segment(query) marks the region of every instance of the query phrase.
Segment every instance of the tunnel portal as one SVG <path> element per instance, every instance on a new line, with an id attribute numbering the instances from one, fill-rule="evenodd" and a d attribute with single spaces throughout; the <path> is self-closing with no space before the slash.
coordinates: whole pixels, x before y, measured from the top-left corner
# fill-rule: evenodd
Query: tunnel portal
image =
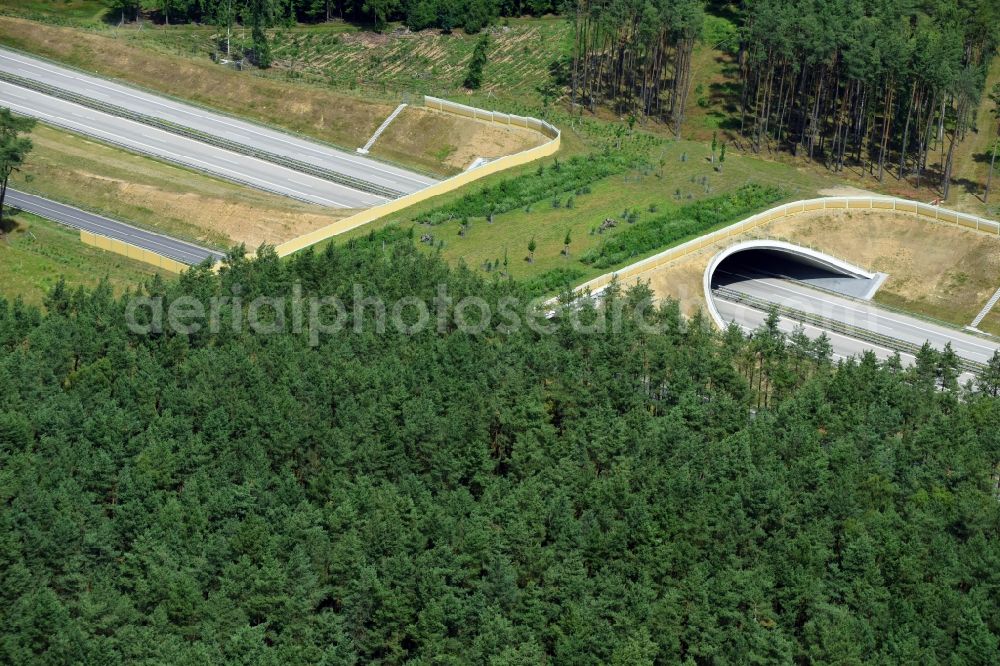
<path id="1" fill-rule="evenodd" d="M 715 306 L 714 290 L 759 292 L 765 283 L 771 290 L 780 290 L 780 282 L 785 280 L 859 299 L 870 300 L 887 276 L 881 273 L 874 273 L 816 250 L 777 240 L 753 240 L 733 245 L 717 254 L 708 265 L 704 277 L 705 296 L 711 313 L 721 327 L 725 325 Z"/>

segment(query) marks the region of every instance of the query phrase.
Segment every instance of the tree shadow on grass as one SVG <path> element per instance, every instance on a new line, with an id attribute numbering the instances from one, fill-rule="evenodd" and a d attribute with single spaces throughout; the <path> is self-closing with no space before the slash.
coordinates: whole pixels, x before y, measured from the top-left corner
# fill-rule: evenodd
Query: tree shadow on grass
<path id="1" fill-rule="evenodd" d="M 717 82 L 709 84 L 709 94 L 711 102 L 714 106 L 723 108 L 727 113 L 735 113 L 738 107 L 738 102 L 740 98 L 740 87 L 738 83 L 730 81 L 725 82 Z"/>
<path id="2" fill-rule="evenodd" d="M 730 54 L 721 54 L 715 57 L 715 62 L 720 63 L 722 66 L 720 74 L 731 81 L 735 85 L 739 85 L 738 81 L 739 75 L 739 68 L 738 64 Z"/>
<path id="3" fill-rule="evenodd" d="M 7 205 L 3 206 L 3 217 L 0 221 L 0 234 L 6 235 L 16 230 L 19 225 L 13 217 L 22 212 L 19 208 Z"/>
<path id="4" fill-rule="evenodd" d="M 731 114 L 728 114 L 717 111 L 712 111 L 707 114 L 707 117 L 711 119 L 713 126 L 719 129 L 729 131 L 738 131 L 740 127 L 740 123 L 738 118 Z"/>
<path id="5" fill-rule="evenodd" d="M 993 156 L 992 151 L 987 151 L 983 153 L 977 153 L 973 154 L 972 158 L 975 163 L 979 164 L 989 164 L 991 161 Z M 998 150 L 997 155 L 997 163 L 1000 164 L 1000 150 Z"/>
<path id="6" fill-rule="evenodd" d="M 966 178 L 956 178 L 951 181 L 953 185 L 961 186 L 965 191 L 967 193 L 980 197 L 981 190 L 983 189 L 983 185 L 977 181 Z"/>
<path id="7" fill-rule="evenodd" d="M 739 96 L 739 84 L 731 81 L 717 82 L 709 84 L 709 97 L 712 110 L 706 115 L 713 120 L 715 125 L 720 129 L 731 131 L 738 130 L 740 124 L 737 116 Z"/>
<path id="8" fill-rule="evenodd" d="M 735 24 L 739 22 L 740 17 L 737 5 L 729 0 L 708 0 L 705 7 L 711 14 L 727 20 Z"/>

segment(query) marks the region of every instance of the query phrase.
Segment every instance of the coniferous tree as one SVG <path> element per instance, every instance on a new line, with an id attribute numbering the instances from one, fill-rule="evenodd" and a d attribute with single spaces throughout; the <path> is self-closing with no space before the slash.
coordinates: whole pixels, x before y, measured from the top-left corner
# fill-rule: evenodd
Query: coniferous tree
<path id="1" fill-rule="evenodd" d="M 1000 152 L 1000 83 L 997 83 L 990 92 L 990 99 L 993 105 L 991 110 L 993 125 L 993 129 L 996 133 L 988 153 L 990 157 L 987 179 L 983 198 L 984 204 L 988 204 L 995 164 L 998 152 Z"/>
<path id="2" fill-rule="evenodd" d="M 899 179 L 914 174 L 918 185 L 937 158 L 940 188 L 947 197 L 956 147 L 969 129 L 975 105 L 982 92 L 984 73 L 1000 42 L 1000 6 L 988 0 L 948 1 L 916 7 L 903 3 L 878 3 L 865 7 L 780 0 L 761 0 L 745 6 L 741 18 L 739 65 L 741 82 L 740 133 L 754 152 L 779 147 L 823 161 L 835 172 L 850 166 L 881 180 L 892 163 Z"/>
<path id="3" fill-rule="evenodd" d="M 34 119 L 15 115 L 7 108 L 0 108 L 0 233 L 4 233 L 3 222 L 3 210 L 9 179 L 12 173 L 19 170 L 33 146 L 31 141 L 25 134 L 29 133 L 36 123 Z"/>
<path id="4" fill-rule="evenodd" d="M 467 73 L 463 83 L 464 87 L 475 90 L 481 87 L 483 80 L 483 71 L 487 61 L 487 53 L 489 45 L 489 40 L 488 35 L 484 34 L 478 39 L 469 63 Z"/>
<path id="5" fill-rule="evenodd" d="M 988 575 L 969 576 L 969 564 L 996 560 L 999 474 L 995 446 L 1000 417 L 993 380 L 984 375 L 978 392 L 966 393 L 947 380 L 948 353 L 921 350 L 915 368 L 869 354 L 831 366 L 823 345 L 782 331 L 774 315 L 749 337 L 735 326 L 716 334 L 703 317 L 682 318 L 677 302 L 653 303 L 649 288 L 608 285 L 601 300 L 555 307 L 548 334 L 527 325 L 473 334 L 434 323 L 412 334 L 376 333 L 371 307 L 354 308 L 351 284 L 365 284 L 365 298 L 434 297 L 443 283 L 455 304 L 474 294 L 490 306 L 533 295 L 511 280 L 484 280 L 417 249 L 405 231 L 391 229 L 282 260 L 266 249 L 251 262 L 234 250 L 217 274 L 206 266 L 141 288 L 169 303 L 221 294 L 281 297 L 298 284 L 306 297 L 339 294 L 365 325 L 322 334 L 315 345 L 297 331 L 133 332 L 121 324 L 131 293 L 117 298 L 107 283 L 91 291 L 55 286 L 42 311 L 0 299 L 0 490 L 5 498 L 0 517 L 0 662 L 159 663 L 451 661 L 644 663 L 725 660 L 794 661 L 796 655 L 820 661 L 970 661 L 996 651 L 998 613 Z M 227 299 L 218 315 L 227 326 L 244 317 L 249 304 Z M 584 333 L 573 322 L 593 324 L 619 311 L 624 317 Z"/>
<path id="6" fill-rule="evenodd" d="M 605 0 L 578 0 L 573 7 L 574 38 L 570 84 L 571 104 L 581 103 L 591 109 L 600 103 L 609 103 L 619 112 L 634 118 L 637 113 L 667 120 L 680 134 L 690 83 L 691 60 L 696 39 L 700 36 L 703 19 L 703 6 L 700 0 L 660 0 L 651 4 L 639 2 L 612 3 Z"/>
<path id="7" fill-rule="evenodd" d="M 256 65 L 264 70 L 272 65 L 272 55 L 270 43 L 265 30 L 272 25 L 274 18 L 274 10 L 271 0 L 249 0 L 248 4 L 249 20 L 251 28 L 251 41 Z"/>

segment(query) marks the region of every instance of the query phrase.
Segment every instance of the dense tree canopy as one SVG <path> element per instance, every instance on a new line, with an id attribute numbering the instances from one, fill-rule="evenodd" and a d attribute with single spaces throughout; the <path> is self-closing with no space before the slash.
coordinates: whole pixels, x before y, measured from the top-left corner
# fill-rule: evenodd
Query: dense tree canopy
<path id="1" fill-rule="evenodd" d="M 578 0 L 574 8 L 575 36 L 570 86 L 572 101 L 578 100 L 592 108 L 598 102 L 612 103 L 619 112 L 640 114 L 669 120 L 680 133 L 689 87 L 692 54 L 696 39 L 701 35 L 704 3 L 700 0 L 660 0 L 653 2 L 634 0 Z"/>
<path id="2" fill-rule="evenodd" d="M 925 350 L 911 371 L 869 357 L 834 366 L 827 346 L 766 326 L 749 339 L 735 330 L 714 335 L 701 319 L 684 321 L 669 302 L 647 318 L 657 331 L 626 317 L 617 330 L 582 331 L 571 322 L 594 323 L 593 306 L 556 318 L 551 335 L 523 328 L 474 334 L 449 326 L 413 335 L 375 331 L 376 309 L 364 310 L 362 331 L 327 335 L 310 347 L 307 334 L 235 332 L 225 324 L 244 308 L 223 307 L 219 332 L 134 334 L 123 326 L 129 298 L 57 286 L 40 313 L 15 301 L 0 306 L 0 663 L 484 663 L 501 664 L 574 663 L 991 662 L 998 650 L 1000 403 L 993 374 L 976 393 L 957 387 L 952 356 Z M 233 257 L 219 275 L 198 268 L 169 284 L 155 281 L 145 290 L 171 304 L 182 297 L 286 295 L 300 285 L 304 296 L 335 294 L 350 304 L 355 283 L 366 296 L 432 298 L 443 283 L 454 300 L 476 293 L 489 302 L 530 295 L 508 281 L 489 282 L 413 249 L 411 240 L 384 235 L 281 262 L 269 251 L 253 262 Z M 607 311 L 632 311 L 650 296 L 640 289 L 608 295 Z"/>
<path id="3" fill-rule="evenodd" d="M 842 170 L 847 160 L 859 163 L 882 179 L 888 169 L 902 177 L 912 173 L 919 179 L 926 170 L 931 152 L 940 149 L 942 167 L 937 177 L 947 198 L 955 146 L 976 119 L 972 115 L 983 92 L 987 69 L 1000 42 L 1000 4 L 993 0 L 938 0 L 861 2 L 857 0 L 748 0 L 744 3 L 739 61 L 742 83 L 740 131 L 748 137 L 755 151 L 774 144 L 824 159 L 832 169 Z"/>
<path id="4" fill-rule="evenodd" d="M 253 22 L 253 16 L 268 13 L 276 23 L 300 21 L 313 22 L 339 18 L 372 25 L 380 31 L 391 20 L 403 21 L 409 28 L 417 30 L 434 27 L 446 30 L 461 28 L 472 34 L 479 31 L 501 16 L 509 17 L 528 15 L 539 16 L 558 11 L 561 7 L 553 0 L 439 0 L 110 0 L 112 17 L 132 19 L 145 10 L 166 23 L 197 22 L 216 23 L 240 20 L 250 26 Z M 264 10 L 254 8 L 254 3 L 267 5 Z"/>
<path id="5" fill-rule="evenodd" d="M 755 151 L 785 149 L 824 161 L 834 171 L 853 164 L 883 180 L 887 173 L 921 183 L 938 183 L 947 199 L 956 146 L 970 130 L 989 120 L 975 117 L 990 65 L 1000 43 L 1000 4 L 994 0 L 748 0 L 734 4 L 697 0 L 578 0 L 574 2 L 486 0 L 116 0 L 112 14 L 130 17 L 144 7 L 164 20 L 209 22 L 229 28 L 236 20 L 254 29 L 247 51 L 254 61 L 266 65 L 270 60 L 263 28 L 276 24 L 344 18 L 384 30 L 390 21 L 401 21 L 410 29 L 438 28 L 476 33 L 502 17 L 561 12 L 574 26 L 571 51 L 550 63 L 551 81 L 537 82 L 546 99 L 565 90 L 571 103 L 594 110 L 600 103 L 629 118 L 648 117 L 665 122 L 681 133 L 689 94 L 695 43 L 702 36 L 706 3 L 732 37 L 711 46 L 731 50 L 735 60 L 732 86 L 721 86 L 730 93 L 721 127 L 741 134 L 745 147 Z M 486 61 L 485 44 L 474 63 Z M 478 88 L 476 75 L 465 81 Z"/>

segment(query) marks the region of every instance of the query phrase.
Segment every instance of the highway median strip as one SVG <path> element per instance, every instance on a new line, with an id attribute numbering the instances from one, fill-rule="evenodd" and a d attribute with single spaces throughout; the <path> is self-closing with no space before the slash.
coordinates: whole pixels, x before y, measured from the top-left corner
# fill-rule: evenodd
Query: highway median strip
<path id="1" fill-rule="evenodd" d="M 818 315 L 775 303 L 724 287 L 717 287 L 712 290 L 713 295 L 718 298 L 768 312 L 774 309 L 780 316 L 862 341 L 881 346 L 890 350 L 915 356 L 920 351 L 921 346 Z M 958 368 L 964 371 L 975 373 L 981 372 L 987 367 L 983 364 L 959 357 Z"/>
<path id="2" fill-rule="evenodd" d="M 973 337 L 995 342 L 998 337 L 989 333 L 972 329 L 938 318 L 908 310 L 869 298 L 864 298 L 827 288 L 820 285 L 784 275 L 775 274 L 775 277 L 818 291 L 840 298 L 864 305 L 875 305 L 880 309 L 916 319 L 945 328 Z"/>
<path id="3" fill-rule="evenodd" d="M 8 72 L 0 71 L 0 80 L 15 85 L 111 115 L 136 122 L 246 156 L 262 160 L 357 190 L 389 199 L 395 199 L 403 196 L 404 192 L 380 185 L 292 158 L 265 151 L 217 136 L 101 101 Z"/>

